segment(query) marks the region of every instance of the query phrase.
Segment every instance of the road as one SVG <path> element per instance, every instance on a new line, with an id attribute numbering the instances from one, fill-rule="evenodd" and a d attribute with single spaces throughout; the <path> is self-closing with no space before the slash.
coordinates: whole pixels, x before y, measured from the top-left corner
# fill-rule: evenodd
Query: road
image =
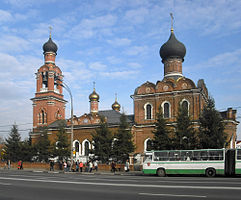
<path id="1" fill-rule="evenodd" d="M 202 199 L 206 200 L 213 199 L 222 199 L 229 200 L 241 198 L 241 178 L 236 178 L 216 177 L 212 178 L 202 177 L 166 177 L 144 176 L 129 176 L 105 174 L 95 175 L 79 174 L 67 173 L 69 174 L 59 173 L 46 173 L 10 170 L 0 170 L 0 200 L 41 200 L 45 199 L 58 200 L 78 199 L 119 200 L 123 200 L 166 199 L 164 200 L 184 199 L 197 200 Z"/>

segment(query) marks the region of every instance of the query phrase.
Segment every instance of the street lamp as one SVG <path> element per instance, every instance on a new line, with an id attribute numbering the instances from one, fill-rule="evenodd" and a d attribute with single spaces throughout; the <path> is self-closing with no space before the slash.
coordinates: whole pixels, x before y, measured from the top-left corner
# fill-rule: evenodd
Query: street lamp
<path id="1" fill-rule="evenodd" d="M 67 84 L 62 81 L 64 80 L 62 80 L 58 77 L 56 77 L 56 80 L 61 81 L 61 84 L 58 85 L 60 85 L 66 89 L 70 96 L 71 104 L 71 142 L 70 140 L 71 146 L 71 168 L 72 170 L 73 162 L 73 100 L 71 91 Z"/>

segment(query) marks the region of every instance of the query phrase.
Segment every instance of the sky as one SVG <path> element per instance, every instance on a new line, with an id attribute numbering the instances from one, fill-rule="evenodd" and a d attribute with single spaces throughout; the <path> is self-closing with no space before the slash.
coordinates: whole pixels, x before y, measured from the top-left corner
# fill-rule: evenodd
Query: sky
<path id="1" fill-rule="evenodd" d="M 89 95 L 93 90 L 93 82 L 96 82 L 96 92 L 100 95 L 99 110 L 109 110 L 115 99 L 115 92 L 122 111 L 128 114 L 133 114 L 133 101 L 130 96 L 134 93 L 135 88 L 148 81 L 155 83 L 164 78 L 164 68 L 159 55 L 159 49 L 168 39 L 170 35 L 171 21 L 170 12 L 174 17 L 174 31 L 176 38 L 184 44 L 187 50 L 183 67 L 183 75 L 193 80 L 197 84 L 198 79 L 204 79 L 210 95 L 215 99 L 216 109 L 223 111 L 230 107 L 237 109 L 237 117 L 241 121 L 241 19 L 240 14 L 241 0 L 125 0 L 0 0 L 0 115 L 0 137 L 6 138 L 9 134 L 12 125 L 16 123 L 23 139 L 28 137 L 28 133 L 32 126 L 32 102 L 36 89 L 35 73 L 44 63 L 42 46 L 49 39 L 49 26 L 52 27 L 52 38 L 58 47 L 56 63 L 63 71 L 65 83 L 70 87 L 73 95 L 74 113 L 76 117 L 89 112 Z M 66 117 L 70 116 L 69 102 L 66 106 Z M 241 139 L 241 129 L 239 124 L 238 131 L 238 138 Z M 64 98 L 69 101 L 69 95 L 64 91 Z"/>

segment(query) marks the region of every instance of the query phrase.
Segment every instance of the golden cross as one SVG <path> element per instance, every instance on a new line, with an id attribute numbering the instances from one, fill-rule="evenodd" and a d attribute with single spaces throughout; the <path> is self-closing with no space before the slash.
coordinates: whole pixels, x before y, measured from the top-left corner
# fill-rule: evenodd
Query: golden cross
<path id="1" fill-rule="evenodd" d="M 49 27 L 49 32 L 50 32 L 49 36 L 51 39 L 51 33 L 53 28 L 50 26 Z"/>
<path id="2" fill-rule="evenodd" d="M 173 22 L 174 20 L 173 13 L 170 13 L 171 19 L 171 31 L 173 31 Z"/>
<path id="3" fill-rule="evenodd" d="M 93 85 L 93 89 L 95 92 L 95 84 L 96 84 L 94 80 Z"/>

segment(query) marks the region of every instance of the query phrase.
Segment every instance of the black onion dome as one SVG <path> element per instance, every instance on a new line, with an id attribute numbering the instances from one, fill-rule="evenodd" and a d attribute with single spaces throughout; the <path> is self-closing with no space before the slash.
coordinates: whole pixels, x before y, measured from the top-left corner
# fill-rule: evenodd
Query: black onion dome
<path id="1" fill-rule="evenodd" d="M 171 34 L 167 42 L 162 45 L 160 49 L 160 55 L 163 61 L 168 58 L 181 58 L 184 62 L 184 57 L 186 53 L 186 49 L 184 45 L 184 44 L 177 40 L 174 34 L 174 33 L 172 29 Z"/>
<path id="2" fill-rule="evenodd" d="M 49 52 L 54 52 L 56 55 L 57 53 L 58 48 L 57 45 L 52 41 L 51 36 L 48 41 L 43 45 L 43 49 L 44 53 Z"/>

